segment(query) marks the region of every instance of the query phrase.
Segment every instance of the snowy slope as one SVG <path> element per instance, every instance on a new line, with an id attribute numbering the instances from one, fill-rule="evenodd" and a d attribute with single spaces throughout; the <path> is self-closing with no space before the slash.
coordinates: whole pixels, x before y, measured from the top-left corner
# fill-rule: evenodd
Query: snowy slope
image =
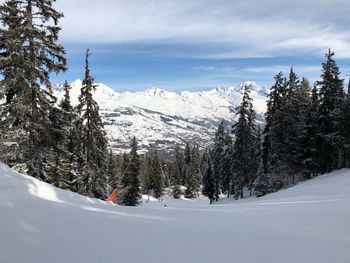
<path id="1" fill-rule="evenodd" d="M 313 179 L 289 189 L 258 199 L 252 198 L 238 202 L 224 201 L 212 206 L 205 199 L 191 200 L 166 200 L 166 208 L 162 202 L 151 202 L 138 207 L 119 207 L 55 188 L 30 177 L 17 174 L 0 163 L 0 263 L 7 263 L 53 263 L 72 262 L 76 263 L 117 262 L 134 263 L 147 262 L 158 263 L 167 262 L 204 263 L 208 262 L 271 263 L 350 263 L 349 247 L 350 241 L 350 170 L 343 170 Z"/>
<path id="2" fill-rule="evenodd" d="M 267 90 L 253 82 L 246 82 L 237 87 L 217 88 L 210 91 L 198 92 L 184 92 L 178 93 L 170 92 L 154 87 L 142 92 L 129 92 L 119 93 L 101 83 L 97 85 L 94 97 L 99 104 L 104 123 L 112 146 L 117 151 L 121 151 L 134 135 L 139 139 L 144 150 L 155 148 L 159 150 L 167 150 L 173 148 L 176 143 L 184 144 L 184 142 L 194 142 L 203 147 L 208 146 L 211 142 L 218 124 L 223 119 L 230 123 L 234 122 L 234 117 L 235 109 L 239 104 L 242 98 L 242 92 L 245 87 L 250 89 L 254 104 L 258 113 L 262 114 L 266 108 L 266 100 Z M 78 98 L 82 84 L 80 79 L 71 84 L 71 98 L 74 105 L 78 103 Z M 60 100 L 63 95 L 61 85 L 55 89 L 55 93 Z"/>

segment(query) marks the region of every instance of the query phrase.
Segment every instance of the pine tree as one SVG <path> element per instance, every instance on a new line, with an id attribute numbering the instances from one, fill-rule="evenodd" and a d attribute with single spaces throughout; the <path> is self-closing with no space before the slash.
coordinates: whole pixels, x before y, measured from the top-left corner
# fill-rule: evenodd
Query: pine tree
<path id="1" fill-rule="evenodd" d="M 276 191 L 284 186 L 284 184 L 288 182 L 292 171 L 288 161 L 290 154 L 290 145 L 288 141 L 288 135 L 292 118 L 287 106 L 285 106 L 290 104 L 289 100 L 293 93 L 294 89 L 289 87 L 297 78 L 291 69 L 290 80 L 287 81 L 281 72 L 275 76 L 275 84 L 272 86 L 267 105 L 266 120 L 266 125 L 264 131 L 263 153 L 262 155 L 265 173 L 269 175 L 269 181 L 273 190 Z"/>
<path id="2" fill-rule="evenodd" d="M 64 96 L 59 105 L 60 108 L 68 113 L 73 113 L 73 106 L 71 104 L 70 96 L 70 92 L 71 86 L 67 83 L 69 82 L 65 81 L 63 87 L 64 92 Z M 71 118 L 72 118 L 72 115 L 68 116 Z M 72 122 L 72 119 L 71 120 Z"/>
<path id="3" fill-rule="evenodd" d="M 70 180 L 70 190 L 78 193 L 78 185 L 80 177 L 80 172 L 83 166 L 82 164 L 83 156 L 79 142 L 82 140 L 80 132 L 77 128 L 76 124 L 80 121 L 78 114 L 75 108 L 71 105 L 70 92 L 71 87 L 66 80 L 63 86 L 64 94 L 63 98 L 59 103 L 59 109 L 63 112 L 64 124 L 62 128 L 68 131 L 68 150 L 70 157 L 71 168 L 70 175 L 71 173 Z"/>
<path id="4" fill-rule="evenodd" d="M 74 163 L 75 159 L 74 152 L 74 146 L 73 135 L 74 127 L 73 122 L 76 116 L 71 105 L 69 91 L 70 91 L 70 87 L 66 81 L 64 87 L 65 93 L 64 97 L 60 103 L 58 108 L 53 108 L 49 115 L 53 139 L 53 144 L 50 151 L 47 155 L 48 163 L 45 170 L 48 175 L 48 182 L 58 187 L 68 189 L 74 191 L 78 190 L 75 188 L 74 181 L 76 176 L 74 170 Z"/>
<path id="5" fill-rule="evenodd" d="M 227 194 L 227 198 L 229 198 L 231 193 L 234 193 L 234 183 L 232 170 L 233 162 L 233 154 L 234 152 L 232 138 L 228 132 L 225 132 L 224 139 L 224 143 L 225 145 L 223 154 L 223 158 L 221 161 L 221 165 L 220 165 L 222 169 L 221 172 L 221 184 L 222 192 Z"/>
<path id="6" fill-rule="evenodd" d="M 249 174 L 248 180 L 248 184 L 247 186 L 250 192 L 250 196 L 251 196 L 254 188 L 254 183 L 259 174 L 259 169 L 263 172 L 262 154 L 262 150 L 261 131 L 260 126 L 256 126 L 252 131 L 253 131 L 253 140 L 251 146 L 251 171 Z"/>
<path id="7" fill-rule="evenodd" d="M 255 146 L 257 131 L 255 120 L 255 113 L 253 109 L 252 100 L 249 95 L 249 92 L 247 88 L 245 88 L 243 94 L 243 98 L 237 112 L 238 119 L 237 123 L 233 125 L 233 132 L 235 136 L 235 140 L 233 148 L 233 166 L 234 178 L 236 190 L 236 197 L 241 196 L 239 197 L 243 198 L 243 188 L 255 180 L 254 176 L 256 171 L 252 171 L 251 166 L 251 160 L 256 157 L 253 155 Z"/>
<path id="8" fill-rule="evenodd" d="M 151 174 L 152 160 L 151 155 L 147 154 L 140 156 L 141 164 L 141 171 L 140 175 L 141 189 L 142 194 L 150 194 L 151 186 Z"/>
<path id="9" fill-rule="evenodd" d="M 107 194 L 109 194 L 113 192 L 117 187 L 118 189 L 119 181 L 118 169 L 117 164 L 115 158 L 111 150 L 109 152 L 107 168 L 107 183 L 106 188 Z"/>
<path id="10" fill-rule="evenodd" d="M 223 179 L 222 176 L 224 173 L 225 169 L 223 160 L 225 160 L 227 156 L 226 153 L 227 133 L 226 133 L 224 125 L 224 124 L 223 120 L 219 125 L 217 130 L 215 134 L 214 145 L 214 147 L 212 153 L 212 163 L 214 176 L 215 188 L 215 200 L 217 201 L 221 192 L 221 188 Z"/>
<path id="11" fill-rule="evenodd" d="M 178 199 L 179 199 L 182 194 L 181 187 L 181 175 L 179 169 L 177 165 L 175 165 L 174 170 L 175 173 L 173 183 L 173 188 L 172 190 L 173 198 Z"/>
<path id="12" fill-rule="evenodd" d="M 285 152 L 278 152 L 279 158 L 281 163 L 284 163 L 284 168 L 288 176 L 284 179 L 284 183 L 293 184 L 295 183 L 295 176 L 304 173 L 304 169 L 303 165 L 299 165 L 304 161 L 304 155 L 305 149 L 309 146 L 305 144 L 307 139 L 304 132 L 306 127 L 307 116 L 311 106 L 311 89 L 308 80 L 304 77 L 300 83 L 297 76 L 292 68 L 287 83 L 287 92 L 284 100 L 285 102 L 282 106 L 282 111 L 283 115 L 280 116 L 280 129 L 285 130 L 284 143 L 281 139 L 280 143 L 285 145 Z"/>
<path id="13" fill-rule="evenodd" d="M 318 124 L 318 102 L 319 102 L 317 89 L 316 84 L 312 90 L 311 103 L 305 119 L 305 125 L 301 133 L 300 138 L 300 148 L 303 149 L 301 157 L 302 162 L 303 174 L 304 178 L 309 179 L 313 176 L 317 175 L 320 171 L 320 161 L 319 146 L 321 142 L 318 134 L 320 130 Z"/>
<path id="14" fill-rule="evenodd" d="M 47 162 L 46 166 L 44 168 L 48 182 L 60 188 L 73 190 L 71 184 L 74 179 L 73 167 L 72 162 L 72 153 L 70 150 L 70 140 L 71 126 L 70 117 L 69 113 L 59 108 L 53 108 L 51 112 L 49 117 L 51 125 L 52 135 L 53 136 L 51 139 L 53 142 L 49 152 L 46 154 Z"/>
<path id="15" fill-rule="evenodd" d="M 282 117 L 280 120 L 280 124 L 281 128 L 285 130 L 284 141 L 280 144 L 284 144 L 285 148 L 285 152 L 279 152 L 280 157 L 281 161 L 285 163 L 287 168 L 288 178 L 292 178 L 292 182 L 294 182 L 294 175 L 296 171 L 300 166 L 300 161 L 298 158 L 299 155 L 298 150 L 298 137 L 302 129 L 303 121 L 302 117 L 304 113 L 300 111 L 302 107 L 300 99 L 304 99 L 299 96 L 301 91 L 301 87 L 299 78 L 292 68 L 290 70 L 289 77 L 286 84 L 286 94 L 284 98 L 284 102 L 281 106 L 281 110 L 280 112 Z M 308 96 L 310 94 L 302 94 Z"/>
<path id="16" fill-rule="evenodd" d="M 194 147 L 191 156 L 191 160 L 189 165 L 189 169 L 190 171 L 187 178 L 185 196 L 187 198 L 196 198 L 198 195 L 199 190 L 200 186 L 200 176 L 201 178 L 200 169 L 200 160 L 199 151 L 197 147 Z"/>
<path id="17" fill-rule="evenodd" d="M 202 193 L 209 198 L 210 202 L 211 205 L 216 198 L 215 179 L 213 169 L 210 158 L 208 158 L 207 163 L 206 170 L 203 176 L 203 189 Z"/>
<path id="18" fill-rule="evenodd" d="M 161 161 L 161 168 L 163 172 L 163 177 L 164 187 L 167 188 L 171 187 L 172 183 L 171 185 L 171 168 L 169 163 L 165 161 Z"/>
<path id="19" fill-rule="evenodd" d="M 138 150 L 138 144 L 136 139 L 134 136 L 131 143 L 131 150 L 128 157 L 126 159 L 127 163 L 125 169 L 125 173 L 123 177 L 121 182 L 123 194 L 122 192 L 123 199 L 121 201 L 121 205 L 131 206 L 135 206 L 139 204 L 140 194 L 140 158 L 137 152 Z"/>
<path id="20" fill-rule="evenodd" d="M 266 123 L 265 128 L 263 132 L 263 149 L 262 154 L 264 169 L 264 173 L 271 173 L 273 169 L 277 162 L 277 155 L 275 151 L 278 147 L 275 142 L 278 139 L 275 137 L 284 137 L 277 133 L 281 132 L 279 128 L 275 127 L 276 121 L 278 121 L 277 113 L 283 103 L 282 99 L 286 92 L 285 91 L 286 81 L 281 71 L 275 77 L 275 84 L 271 88 L 267 104 L 267 111 L 265 114 Z"/>
<path id="21" fill-rule="evenodd" d="M 164 188 L 164 175 L 162 167 L 158 154 L 155 151 L 152 157 L 151 180 L 151 189 L 153 189 L 155 197 L 159 199 L 163 194 Z"/>
<path id="22" fill-rule="evenodd" d="M 186 143 L 186 145 L 184 155 L 185 168 L 184 172 L 183 185 L 186 185 L 187 183 L 188 177 L 192 176 L 191 175 L 191 160 L 192 162 L 191 149 L 189 143 Z"/>
<path id="23" fill-rule="evenodd" d="M 29 136 L 28 159 L 31 159 L 28 164 L 29 168 L 28 173 L 33 176 L 45 180 L 50 180 L 43 171 L 46 160 L 47 145 L 52 145 L 51 137 L 52 133 L 50 124 L 49 115 L 53 110 L 55 99 L 52 94 L 49 76 L 51 72 L 58 73 L 66 70 L 66 66 L 65 51 L 63 46 L 56 43 L 58 39 L 58 34 L 61 28 L 58 25 L 58 20 L 63 17 L 62 13 L 58 12 L 52 8 L 53 1 L 28 0 L 19 1 L 20 11 L 24 17 L 23 25 L 24 29 L 21 36 L 24 42 L 23 48 L 25 54 L 27 54 L 23 67 L 25 72 L 27 86 L 30 90 L 30 107 L 28 127 Z M 43 84 L 45 85 L 45 90 L 40 87 Z"/>
<path id="24" fill-rule="evenodd" d="M 201 173 L 203 175 L 204 175 L 207 169 L 208 162 L 209 156 L 209 152 L 207 148 L 201 155 L 200 167 Z"/>
<path id="25" fill-rule="evenodd" d="M 25 83 L 25 77 L 23 72 L 21 72 L 21 67 L 24 63 L 23 46 L 23 42 L 21 38 L 21 26 L 23 19 L 19 12 L 19 3 L 14 0 L 6 2 L 0 6 L 0 21 L 2 25 L 0 29 L 0 72 L 4 78 L 0 82 L 0 99 L 5 99 L 3 104 L 0 101 L 0 160 L 11 166 L 18 164 L 22 158 L 20 158 L 21 146 L 29 143 L 26 141 L 27 134 L 24 128 L 27 120 L 26 116 L 29 106 L 29 96 L 19 96 L 23 91 L 23 87 Z M 22 173 L 27 171 L 26 168 Z"/>
<path id="26" fill-rule="evenodd" d="M 180 185 L 185 185 L 186 179 L 186 164 L 184 155 L 179 146 L 177 145 L 175 149 L 175 153 L 176 163 L 177 169 L 179 170 L 181 182 L 180 181 Z"/>
<path id="27" fill-rule="evenodd" d="M 85 77 L 83 81 L 83 86 L 81 89 L 81 94 L 79 97 L 79 103 L 77 107 L 78 117 L 76 124 L 76 128 L 78 132 L 78 138 L 76 139 L 78 143 L 77 149 L 75 150 L 79 160 L 78 182 L 79 192 L 92 197 L 103 198 L 107 196 L 106 186 L 107 182 L 107 164 L 108 156 L 106 135 L 103 126 L 99 113 L 99 107 L 92 95 L 96 88 L 93 77 L 91 77 L 89 67 L 89 50 L 87 50 L 86 55 Z"/>
<path id="28" fill-rule="evenodd" d="M 3 76 L 2 85 L 2 96 L 5 97 L 6 104 L 10 104 L 12 100 L 18 99 L 23 92 L 26 86 L 26 78 L 23 66 L 25 62 L 25 56 L 23 48 L 24 44 L 24 41 L 22 37 L 23 33 L 23 26 L 24 18 L 20 10 L 20 2 L 17 0 L 9 0 L 0 6 L 0 21 L 3 27 L 0 28 L 0 71 Z M 16 118 L 16 112 L 12 112 L 9 108 L 7 112 L 11 112 Z"/>
<path id="29" fill-rule="evenodd" d="M 263 163 L 261 162 L 257 173 L 257 177 L 253 183 L 255 192 L 258 197 L 264 196 L 265 195 L 271 192 L 269 180 L 268 176 L 269 175 L 264 172 Z"/>
<path id="30" fill-rule="evenodd" d="M 49 180 L 43 169 L 47 163 L 46 159 L 47 147 L 54 143 L 50 140 L 52 133 L 49 117 L 56 99 L 52 95 L 49 73 L 58 73 L 66 69 L 65 49 L 57 43 L 59 30 L 58 21 L 64 15 L 52 8 L 52 1 L 30 0 L 11 0 L 0 6 L 2 28 L 0 32 L 1 48 L 0 72 L 4 75 L 3 83 L 5 90 L 6 102 L 0 111 L 7 121 L 1 125 L 11 132 L 7 134 L 21 134 L 14 139 L 19 142 L 17 147 L 22 154 L 21 159 L 26 162 L 28 167 L 27 172 L 31 175 L 44 180 Z"/>
<path id="31" fill-rule="evenodd" d="M 295 95 L 297 89 L 299 88 L 300 82 L 292 67 L 287 80 L 286 78 L 277 91 L 276 89 L 279 99 L 270 129 L 271 151 L 272 162 L 271 162 L 274 175 L 277 180 L 276 184 L 276 188 L 280 188 L 284 185 L 289 183 L 294 180 L 294 171 L 293 162 L 295 147 L 296 146 L 294 142 L 298 133 L 293 125 L 296 121 L 297 115 L 298 115 L 297 106 L 298 102 Z"/>
<path id="32" fill-rule="evenodd" d="M 322 63 L 323 71 L 321 76 L 322 80 L 318 84 L 320 87 L 319 98 L 318 117 L 320 130 L 321 144 L 321 173 L 329 172 L 336 168 L 342 168 L 343 164 L 343 148 L 344 138 L 342 133 L 343 129 L 342 111 L 342 107 L 344 95 L 343 88 L 343 81 L 340 77 L 339 69 L 334 59 L 333 58 L 334 54 L 330 49 L 326 55 L 326 62 Z"/>

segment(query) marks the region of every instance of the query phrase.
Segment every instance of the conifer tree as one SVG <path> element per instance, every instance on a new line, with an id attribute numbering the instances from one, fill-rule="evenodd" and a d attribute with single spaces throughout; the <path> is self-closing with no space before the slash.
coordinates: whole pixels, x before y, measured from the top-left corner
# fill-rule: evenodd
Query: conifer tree
<path id="1" fill-rule="evenodd" d="M 76 191 L 74 182 L 76 178 L 74 163 L 76 159 L 74 155 L 74 138 L 73 140 L 74 127 L 73 123 L 76 117 L 72 106 L 71 105 L 69 92 L 71 87 L 65 81 L 64 88 L 65 93 L 63 98 L 58 105 L 60 107 L 54 107 L 50 113 L 49 119 L 50 117 L 53 144 L 48 155 L 47 159 L 49 159 L 48 165 L 45 169 L 49 175 L 47 181 L 58 187 L 73 190 L 71 191 Z"/>
<path id="2" fill-rule="evenodd" d="M 192 152 L 191 157 L 189 168 L 190 171 L 187 178 L 186 185 L 185 197 L 188 198 L 194 198 L 198 196 L 198 194 L 200 186 L 200 176 L 201 178 L 200 169 L 200 160 L 199 151 L 197 147 L 195 147 Z"/>
<path id="3" fill-rule="evenodd" d="M 0 72 L 3 76 L 0 87 L 0 98 L 5 99 L 5 103 L 1 105 L 0 110 L 1 123 L 0 127 L 2 136 L 8 135 L 12 135 L 14 141 L 18 141 L 19 137 L 15 136 L 15 131 L 22 129 L 26 122 L 26 112 L 28 111 L 29 101 L 28 96 L 24 96 L 24 91 L 28 92 L 25 73 L 23 66 L 25 62 L 25 56 L 23 48 L 24 43 L 22 38 L 23 30 L 22 26 L 24 18 L 20 12 L 20 3 L 16 0 L 10 0 L 1 5 L 0 6 L 0 20 L 2 27 L 0 27 Z M 9 141 L 9 137 L 5 139 Z"/>
<path id="4" fill-rule="evenodd" d="M 181 177 L 179 169 L 176 164 L 174 168 L 174 173 L 173 188 L 172 190 L 173 198 L 178 199 L 179 199 L 182 194 L 181 187 Z"/>
<path id="5" fill-rule="evenodd" d="M 16 0 L 9 0 L 0 6 L 0 22 L 2 26 L 0 29 L 0 72 L 3 76 L 0 87 L 1 91 L 0 98 L 5 98 L 5 103 L 1 106 L 0 110 L 3 114 L 1 120 L 2 124 L 0 128 L 6 129 L 8 133 L 10 127 L 24 125 L 26 120 L 25 115 L 26 109 L 25 105 L 29 106 L 29 99 L 23 96 L 27 84 L 23 66 L 25 62 L 25 56 L 23 48 L 24 43 L 22 38 L 23 30 L 22 23 L 23 25 L 24 18 L 20 12 L 20 3 Z"/>
<path id="6" fill-rule="evenodd" d="M 151 176 L 151 187 L 149 188 L 153 189 L 155 197 L 159 199 L 163 194 L 164 188 L 164 175 L 162 167 L 158 154 L 155 151 L 152 157 Z"/>
<path id="7" fill-rule="evenodd" d="M 279 127 L 285 131 L 283 142 L 281 139 L 279 143 L 285 145 L 284 152 L 278 152 L 280 163 L 284 163 L 283 167 L 286 171 L 286 178 L 282 178 L 284 183 L 293 184 L 295 183 L 295 175 L 302 174 L 303 172 L 303 165 L 300 165 L 303 161 L 305 149 L 305 140 L 303 132 L 305 130 L 307 115 L 310 109 L 311 103 L 311 89 L 308 80 L 305 78 L 300 82 L 295 72 L 291 69 L 286 89 L 287 91 L 279 118 Z"/>
<path id="8" fill-rule="evenodd" d="M 46 154 L 47 164 L 44 168 L 45 172 L 47 176 L 47 181 L 57 187 L 65 189 L 69 189 L 74 190 L 71 183 L 74 179 L 73 167 L 72 162 L 72 154 L 73 154 L 70 150 L 70 142 L 71 126 L 69 113 L 60 108 L 55 108 L 52 109 L 49 117 L 51 125 L 50 129 L 52 130 L 52 147 L 50 147 L 50 151 Z"/>
<path id="9" fill-rule="evenodd" d="M 298 150 L 298 137 L 301 131 L 303 123 L 303 119 L 302 118 L 304 113 L 301 112 L 301 107 L 302 107 L 299 94 L 301 91 L 300 81 L 297 75 L 291 67 L 289 77 L 286 84 L 286 93 L 281 106 L 279 118 L 279 123 L 280 129 L 283 129 L 285 134 L 283 140 L 280 141 L 280 145 L 284 145 L 284 151 L 280 151 L 278 154 L 281 161 L 285 164 L 287 175 L 290 179 L 291 177 L 294 182 L 294 174 L 297 168 L 300 167 L 300 161 L 298 158 L 299 155 Z M 302 94 L 308 96 L 310 94 Z"/>
<path id="10" fill-rule="evenodd" d="M 214 194 L 216 201 L 217 201 L 221 192 L 221 188 L 223 179 L 222 175 L 225 174 L 224 160 L 225 160 L 227 156 L 226 153 L 226 147 L 227 139 L 228 139 L 226 131 L 225 132 L 224 122 L 222 121 L 219 125 L 217 130 L 215 134 L 214 145 L 214 147 L 212 153 L 212 163 L 214 176 L 215 194 Z"/>
<path id="11" fill-rule="evenodd" d="M 133 137 L 131 144 L 131 150 L 128 156 L 125 156 L 126 163 L 125 172 L 121 182 L 123 194 L 123 198 L 121 201 L 121 205 L 131 206 L 135 206 L 139 204 L 140 194 L 140 158 L 137 152 L 138 150 L 138 144 L 136 138 L 137 137 Z"/>
<path id="12" fill-rule="evenodd" d="M 268 174 L 270 183 L 272 188 L 275 191 L 281 188 L 289 179 L 291 171 L 289 164 L 287 161 L 289 156 L 288 132 L 291 118 L 288 111 L 287 102 L 292 93 L 290 88 L 288 86 L 295 81 L 294 72 L 291 73 L 293 81 L 287 81 L 281 72 L 275 76 L 275 84 L 272 86 L 267 105 L 266 120 L 266 125 L 264 131 L 264 136 L 262 156 L 264 167 L 264 171 Z"/>
<path id="13" fill-rule="evenodd" d="M 200 168 L 202 176 L 203 175 L 204 175 L 207 169 L 209 154 L 209 152 L 207 148 L 201 155 Z"/>
<path id="14" fill-rule="evenodd" d="M 251 160 L 256 157 L 253 156 L 255 144 L 257 133 L 257 129 L 255 121 L 255 114 L 253 109 L 252 100 L 249 95 L 249 92 L 247 88 L 245 88 L 242 101 L 237 111 L 238 121 L 237 123 L 233 125 L 233 132 L 235 136 L 235 140 L 233 148 L 233 168 L 236 191 L 236 197 L 241 196 L 239 197 L 243 198 L 243 187 L 249 184 L 249 182 L 255 180 L 254 176 L 256 171 L 252 171 L 251 166 Z"/>
<path id="15" fill-rule="evenodd" d="M 141 175 L 140 173 L 141 190 L 142 194 L 149 194 L 149 192 L 151 189 L 151 174 L 152 160 L 151 155 L 147 154 L 140 156 L 141 164 Z"/>
<path id="16" fill-rule="evenodd" d="M 264 172 L 263 163 L 261 162 L 257 173 L 257 177 L 254 182 L 254 189 L 257 196 L 260 197 L 265 195 L 271 192 L 269 180 L 268 176 L 269 175 Z"/>
<path id="17" fill-rule="evenodd" d="M 227 198 L 229 198 L 230 194 L 234 193 L 234 183 L 232 170 L 233 162 L 233 154 L 234 152 L 232 138 L 229 133 L 225 131 L 224 140 L 225 145 L 223 154 L 223 158 L 221 161 L 221 165 L 220 165 L 222 169 L 221 172 L 221 186 L 222 192 L 227 194 Z"/>
<path id="18" fill-rule="evenodd" d="M 186 177 L 186 166 L 185 159 L 184 155 L 179 146 L 178 144 L 175 149 L 175 151 L 176 165 L 179 171 L 180 175 L 181 182 L 180 183 L 181 185 L 185 185 Z"/>
<path id="19" fill-rule="evenodd" d="M 99 113 L 99 107 L 92 95 L 96 88 L 93 77 L 90 75 L 89 62 L 89 50 L 87 50 L 85 60 L 86 64 L 85 69 L 85 76 L 81 90 L 81 94 L 79 97 L 79 103 L 77 107 L 78 117 L 76 124 L 77 131 L 79 131 L 77 140 L 78 144 L 76 152 L 79 157 L 79 167 L 78 176 L 79 192 L 92 197 L 103 198 L 107 196 L 106 186 L 107 182 L 107 164 L 108 156 L 106 135 L 103 126 Z"/>
<path id="20" fill-rule="evenodd" d="M 1 49 L 0 72 L 5 76 L 3 81 L 5 88 L 6 104 L 1 110 L 2 114 L 6 115 L 6 123 L 0 126 L 13 131 L 13 133 L 21 134 L 20 138 L 16 138 L 18 145 L 28 167 L 27 173 L 43 180 L 48 180 L 43 168 L 47 165 L 46 159 L 47 147 L 52 145 L 49 115 L 52 110 L 55 100 L 51 92 L 51 84 L 49 78 L 49 73 L 58 73 L 66 69 L 65 51 L 62 45 L 57 44 L 59 30 L 58 21 L 63 15 L 52 7 L 53 1 L 29 0 L 14 0 L 3 3 L 0 7 L 2 27 L 0 31 Z"/>
<path id="21" fill-rule="evenodd" d="M 114 156 L 111 150 L 110 149 L 108 157 L 107 172 L 107 183 L 106 188 L 107 194 L 109 194 L 113 192 L 117 187 L 118 189 L 119 182 L 118 169 L 116 161 Z"/>
<path id="22" fill-rule="evenodd" d="M 71 172 L 70 181 L 70 190 L 77 192 L 78 190 L 78 181 L 79 173 L 82 167 L 80 162 L 83 158 L 83 154 L 79 150 L 80 148 L 79 141 L 81 141 L 81 136 L 80 132 L 75 125 L 80 121 L 76 109 L 72 106 L 70 96 L 70 91 L 71 87 L 66 80 L 63 85 L 64 95 L 62 99 L 59 103 L 59 108 L 63 114 L 64 121 L 64 125 L 62 128 L 68 132 L 68 150 L 70 157 L 71 169 L 70 174 Z"/>
<path id="23" fill-rule="evenodd" d="M 203 189 L 202 193 L 209 198 L 210 202 L 211 205 L 216 198 L 215 179 L 213 169 L 210 158 L 208 158 L 207 161 L 208 162 L 206 168 L 206 170 L 203 176 Z"/>
<path id="24" fill-rule="evenodd" d="M 276 137 L 282 137 L 278 134 L 279 130 L 275 125 L 277 120 L 278 122 L 277 113 L 283 103 L 282 99 L 285 94 L 285 90 L 286 82 L 282 72 L 279 72 L 275 77 L 275 84 L 271 88 L 267 104 L 267 111 L 265 114 L 266 123 L 265 128 L 263 134 L 263 149 L 262 154 L 264 169 L 264 173 L 271 173 L 273 169 L 277 162 L 277 156 L 275 151 L 279 147 L 275 145 Z"/>
<path id="25" fill-rule="evenodd" d="M 312 90 L 311 103 L 305 119 L 305 125 L 300 135 L 300 148 L 303 149 L 301 157 L 302 162 L 303 174 L 304 178 L 309 179 L 313 176 L 320 172 L 320 159 L 319 146 L 321 142 L 319 134 L 320 130 L 318 124 L 318 102 L 319 102 L 317 89 L 316 84 Z"/>
<path id="26" fill-rule="evenodd" d="M 73 113 L 74 110 L 72 104 L 71 106 L 70 93 L 71 86 L 67 83 L 69 82 L 65 81 L 63 86 L 64 94 L 63 99 L 60 101 L 59 106 L 60 108 L 68 113 Z M 72 114 L 71 114 L 67 117 L 70 117 L 72 122 Z"/>
<path id="27" fill-rule="evenodd" d="M 320 87 L 319 95 L 318 118 L 318 124 L 320 128 L 321 146 L 320 150 L 321 154 L 321 173 L 329 172 L 336 168 L 342 168 L 343 164 L 343 146 L 344 140 L 342 132 L 343 130 L 342 110 L 344 94 L 343 89 L 343 81 L 340 77 L 339 69 L 333 57 L 334 54 L 330 49 L 326 55 L 326 61 L 322 65 L 323 69 L 321 77 L 322 79 L 318 84 Z"/>
<path id="28" fill-rule="evenodd" d="M 256 128 L 253 129 L 253 139 L 251 149 L 251 172 L 249 173 L 248 180 L 248 184 L 247 186 L 250 192 L 250 196 L 252 195 L 254 187 L 254 183 L 256 179 L 259 174 L 259 168 L 261 173 L 262 172 L 263 172 L 262 154 L 262 150 L 261 131 L 260 126 L 256 125 Z"/>
<path id="29" fill-rule="evenodd" d="M 183 179 L 183 185 L 186 185 L 187 183 L 188 178 L 191 176 L 191 160 L 192 162 L 191 149 L 189 143 L 186 143 L 186 145 L 184 153 L 185 171 L 184 175 L 185 175 Z"/>

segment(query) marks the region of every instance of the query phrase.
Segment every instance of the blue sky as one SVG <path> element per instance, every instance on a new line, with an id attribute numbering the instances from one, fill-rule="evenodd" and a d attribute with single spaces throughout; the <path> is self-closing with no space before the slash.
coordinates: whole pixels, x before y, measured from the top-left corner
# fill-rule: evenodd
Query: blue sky
<path id="1" fill-rule="evenodd" d="M 276 0 L 267 0 L 263 1 L 253 0 L 240 1 L 232 0 L 202 0 L 198 1 L 172 0 L 165 1 L 161 0 L 102 0 L 98 1 L 86 0 L 58 0 L 55 7 L 64 13 L 65 17 L 61 22 L 62 29 L 60 42 L 66 46 L 69 65 L 69 71 L 52 78 L 53 82 L 71 81 L 84 76 L 84 53 L 87 46 L 92 51 L 91 68 L 96 82 L 102 82 L 121 92 L 140 90 L 155 86 L 174 91 L 189 90 L 205 90 L 220 86 L 226 86 L 238 84 L 244 81 L 255 81 L 262 86 L 270 86 L 273 81 L 273 76 L 281 70 L 287 74 L 292 65 L 300 76 L 307 76 L 312 82 L 319 78 L 324 54 L 330 46 L 334 50 L 344 78 L 350 73 L 350 17 L 346 10 L 350 10 L 350 2 L 341 0 L 298 1 Z"/>

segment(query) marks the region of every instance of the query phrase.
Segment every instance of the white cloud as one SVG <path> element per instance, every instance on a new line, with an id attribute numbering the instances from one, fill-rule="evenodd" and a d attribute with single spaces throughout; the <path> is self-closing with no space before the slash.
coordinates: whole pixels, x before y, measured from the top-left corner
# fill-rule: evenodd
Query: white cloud
<path id="1" fill-rule="evenodd" d="M 217 49 L 191 54 L 195 56 L 213 58 L 254 57 L 310 53 L 324 53 L 328 47 L 334 48 L 339 57 L 350 58 L 349 44 L 350 34 L 346 29 L 350 21 L 350 17 L 345 10 L 350 10 L 350 1 L 341 0 L 297 1 L 282 0 L 278 1 L 270 0 L 263 1 L 255 0 L 238 1 L 222 0 L 212 1 L 208 0 L 196 1 L 174 0 L 165 1 L 159 0 L 101 0 L 97 1 L 89 0 L 61 0 L 56 3 L 57 8 L 65 13 L 65 17 L 62 23 L 63 30 L 62 35 L 65 43 L 94 43 L 99 44 L 144 43 L 148 42 L 172 44 L 206 45 L 217 46 Z"/>
<path id="2" fill-rule="evenodd" d="M 276 74 L 281 70 L 284 74 L 288 74 L 290 70 L 291 66 L 282 65 L 278 65 L 276 66 L 272 66 L 252 67 L 248 67 L 243 70 L 251 73 Z M 300 72 L 304 74 L 307 73 L 317 73 L 321 72 L 321 66 L 308 66 L 302 65 L 304 66 L 293 66 L 293 70 L 297 73 Z"/>

